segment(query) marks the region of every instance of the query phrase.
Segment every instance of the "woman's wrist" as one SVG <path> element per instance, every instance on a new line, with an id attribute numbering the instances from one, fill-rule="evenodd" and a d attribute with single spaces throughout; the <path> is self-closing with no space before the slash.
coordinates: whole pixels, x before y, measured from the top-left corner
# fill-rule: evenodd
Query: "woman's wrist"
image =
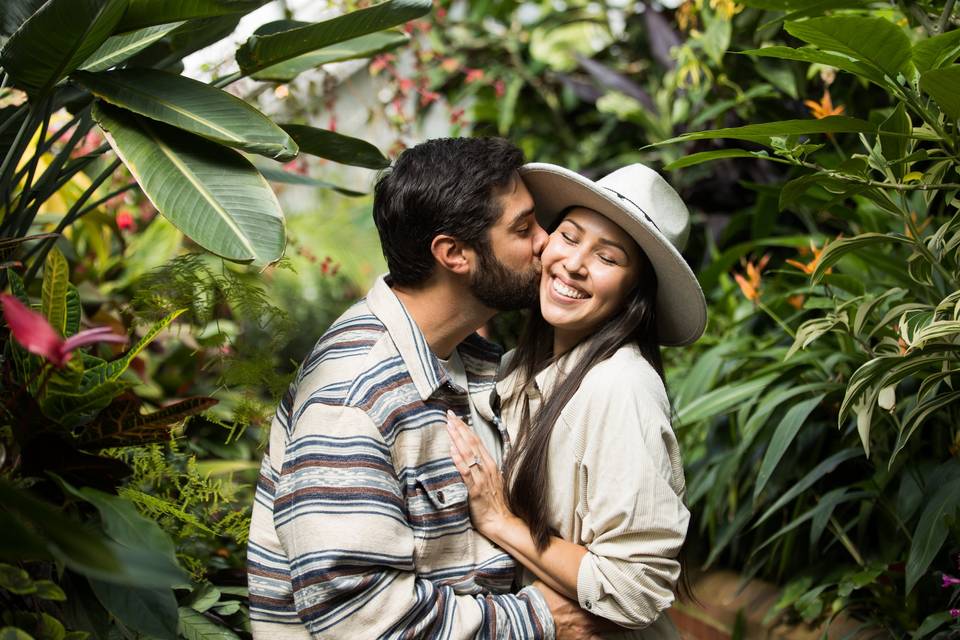
<path id="1" fill-rule="evenodd" d="M 525 526 L 521 519 L 511 514 L 504 514 L 490 520 L 486 527 L 486 531 L 481 531 L 485 536 L 500 547 L 511 546 L 510 541 L 516 538 L 515 533 L 519 527 Z"/>

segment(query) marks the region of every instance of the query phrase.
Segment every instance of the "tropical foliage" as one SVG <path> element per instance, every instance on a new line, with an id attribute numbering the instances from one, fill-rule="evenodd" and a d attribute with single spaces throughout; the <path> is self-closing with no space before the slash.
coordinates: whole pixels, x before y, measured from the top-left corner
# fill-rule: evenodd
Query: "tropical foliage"
<path id="1" fill-rule="evenodd" d="M 0 374 L 4 400 L 0 420 L 0 633 L 4 638 L 171 637 L 235 637 L 248 631 L 243 563 L 260 432 L 247 433 L 247 426 L 263 424 L 286 385 L 291 366 L 281 359 L 290 319 L 266 297 L 261 279 L 292 263 L 281 260 L 287 240 L 283 212 L 269 181 L 311 182 L 278 166 L 306 154 L 364 167 L 383 167 L 389 161 L 368 142 L 298 123 L 279 123 L 224 89 L 237 80 L 283 67 L 285 75 L 405 43 L 404 35 L 383 31 L 426 13 L 431 4 L 422 0 L 394 0 L 315 23 L 266 23 L 236 51 L 237 71 L 207 84 L 182 75 L 182 58 L 225 37 L 263 1 L 17 0 L 4 3 L 0 57 L 0 241 L 4 323 Z M 330 272 L 320 302 L 332 311 L 350 300 L 351 284 Z"/>

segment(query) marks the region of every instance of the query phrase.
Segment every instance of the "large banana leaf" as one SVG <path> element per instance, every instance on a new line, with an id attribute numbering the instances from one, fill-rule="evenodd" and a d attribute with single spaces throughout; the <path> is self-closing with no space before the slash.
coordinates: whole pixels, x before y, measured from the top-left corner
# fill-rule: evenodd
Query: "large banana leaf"
<path id="1" fill-rule="evenodd" d="M 190 78 L 152 69 L 122 69 L 103 73 L 76 72 L 73 77 L 98 97 L 112 104 L 204 137 L 218 143 L 286 162 L 295 157 L 298 151 L 297 145 L 289 135 L 251 105 L 226 92 Z"/>
<path id="2" fill-rule="evenodd" d="M 373 169 L 381 169 L 389 166 L 390 162 L 375 146 L 363 140 L 347 136 L 330 131 L 316 128 L 305 125 L 286 124 L 281 126 L 296 141 L 302 152 L 306 153 L 344 164 Z"/>
<path id="3" fill-rule="evenodd" d="M 0 63 L 18 85 L 32 95 L 41 95 L 81 64 L 107 40 L 124 14 L 128 0 L 50 0 L 15 32 L 0 53 Z"/>
<path id="4" fill-rule="evenodd" d="M 257 72 L 252 77 L 257 80 L 280 82 L 289 82 L 301 73 L 328 63 L 369 57 L 400 46 L 408 42 L 409 38 L 403 33 L 391 31 L 373 33 L 295 57 Z"/>
<path id="5" fill-rule="evenodd" d="M 9 36 L 13 33 L 32 15 L 44 4 L 45 0 L 3 0 L 3 10 L 0 14 L 0 36 Z"/>
<path id="6" fill-rule="evenodd" d="M 83 64 L 80 69 L 93 72 L 105 70 L 128 59 L 137 53 L 159 40 L 185 22 L 179 21 L 150 27 L 111 37 L 102 44 Z"/>
<path id="7" fill-rule="evenodd" d="M 248 13 L 270 0 L 129 0 L 129 7 L 119 26 L 118 31 L 127 31 L 177 21 L 227 15 Z"/>
<path id="8" fill-rule="evenodd" d="M 209 251 L 234 261 L 268 264 L 281 258 L 285 241 L 284 222 L 280 205 L 266 181 L 247 160 L 237 153 L 202 138 L 98 102 L 94 109 L 94 117 L 107 134 L 108 140 L 159 212 L 192 239 Z"/>
<path id="9" fill-rule="evenodd" d="M 365 35 L 393 27 L 426 14 L 432 7 L 432 0 L 388 0 L 380 4 L 348 13 L 329 20 L 270 35 L 252 35 L 237 52 L 236 58 L 243 73 L 248 75 L 304 54 Z"/>

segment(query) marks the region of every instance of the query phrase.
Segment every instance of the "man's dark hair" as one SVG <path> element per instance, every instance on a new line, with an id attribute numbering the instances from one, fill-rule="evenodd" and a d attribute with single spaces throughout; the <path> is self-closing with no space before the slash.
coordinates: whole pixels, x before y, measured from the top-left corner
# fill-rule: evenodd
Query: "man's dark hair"
<path id="1" fill-rule="evenodd" d="M 430 140 L 403 151 L 392 167 L 381 175 L 375 186 L 373 212 L 382 248 L 393 283 L 400 286 L 420 286 L 433 274 L 435 261 L 430 248 L 434 237 L 442 234 L 454 237 L 479 251 L 488 250 L 489 230 L 502 214 L 498 196 L 511 185 L 524 161 L 523 152 L 504 138 L 443 138 Z"/>

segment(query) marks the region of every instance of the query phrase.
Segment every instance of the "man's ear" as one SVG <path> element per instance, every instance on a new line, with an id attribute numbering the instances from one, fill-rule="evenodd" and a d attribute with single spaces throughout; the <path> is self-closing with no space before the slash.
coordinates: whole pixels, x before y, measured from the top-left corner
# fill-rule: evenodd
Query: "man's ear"
<path id="1" fill-rule="evenodd" d="M 436 235 L 431 242 L 431 252 L 438 264 L 443 268 L 453 273 L 464 275 L 469 274 L 474 252 L 461 241 L 449 235 Z"/>

